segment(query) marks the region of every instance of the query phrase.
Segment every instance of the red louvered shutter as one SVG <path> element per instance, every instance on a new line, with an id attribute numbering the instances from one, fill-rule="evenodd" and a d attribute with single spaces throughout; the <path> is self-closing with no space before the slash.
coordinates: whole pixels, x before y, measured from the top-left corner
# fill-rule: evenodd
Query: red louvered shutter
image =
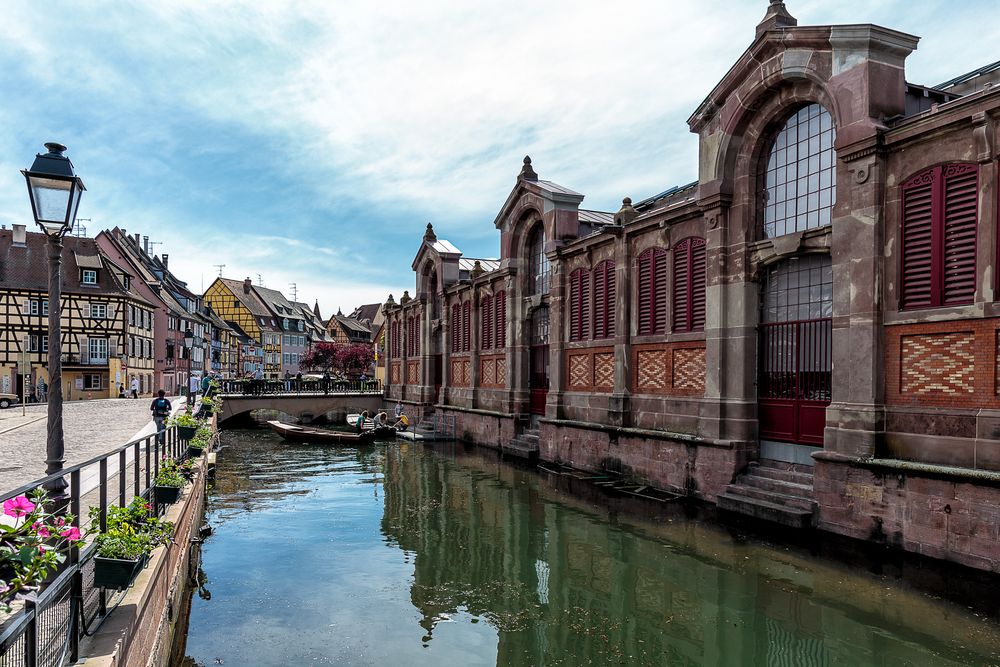
<path id="1" fill-rule="evenodd" d="M 691 244 L 692 238 L 681 240 L 674 248 L 673 255 L 673 331 L 678 332 L 685 332 L 690 331 L 690 276 Z"/>
<path id="2" fill-rule="evenodd" d="M 480 310 L 482 325 L 480 349 L 485 350 L 492 349 L 492 305 L 490 296 L 484 296 L 480 303 Z"/>
<path id="3" fill-rule="evenodd" d="M 637 330 L 639 335 L 646 335 L 652 333 L 651 320 L 652 301 L 651 294 L 653 261 L 652 257 L 653 249 L 645 250 L 639 257 L 638 262 L 638 325 Z"/>
<path id="4" fill-rule="evenodd" d="M 460 350 L 461 331 L 460 327 L 461 323 L 461 313 L 459 304 L 453 304 L 452 308 L 451 327 L 451 351 L 454 353 Z"/>
<path id="5" fill-rule="evenodd" d="M 604 303 L 605 301 L 605 323 L 604 338 L 613 338 L 616 334 L 616 266 L 614 262 L 609 260 L 605 262 L 605 277 L 606 283 Z"/>
<path id="6" fill-rule="evenodd" d="M 571 273 L 570 279 L 569 318 L 570 324 L 570 341 L 577 341 L 581 340 L 581 314 L 580 310 L 581 300 L 581 281 L 583 269 L 577 269 Z"/>
<path id="7" fill-rule="evenodd" d="M 501 349 L 505 348 L 506 344 L 506 297 L 505 292 L 501 291 L 496 294 L 494 298 L 496 337 L 496 348 Z"/>
<path id="8" fill-rule="evenodd" d="M 594 296 L 593 338 L 598 339 L 607 338 L 609 322 L 608 265 L 612 263 L 608 259 L 599 264 L 593 273 Z"/>
<path id="9" fill-rule="evenodd" d="M 940 168 L 935 168 L 915 177 L 903 185 L 902 220 L 901 307 L 907 309 L 931 306 L 935 300 L 933 260 L 934 248 L 934 190 Z"/>
<path id="10" fill-rule="evenodd" d="M 658 247 L 653 254 L 653 328 L 652 333 L 666 333 L 666 252 Z"/>
<path id="11" fill-rule="evenodd" d="M 944 166 L 943 191 L 942 305 L 959 305 L 973 303 L 976 283 L 976 254 L 978 199 L 978 171 L 976 165 L 961 164 Z"/>
<path id="12" fill-rule="evenodd" d="M 470 351 L 470 337 L 471 315 L 471 301 L 466 300 L 463 304 L 462 308 L 463 314 L 463 351 L 467 352 Z"/>
<path id="13" fill-rule="evenodd" d="M 706 251 L 704 239 L 694 238 L 691 242 L 691 269 L 690 273 L 691 281 L 690 286 L 691 306 L 690 331 L 704 331 L 706 315 Z"/>

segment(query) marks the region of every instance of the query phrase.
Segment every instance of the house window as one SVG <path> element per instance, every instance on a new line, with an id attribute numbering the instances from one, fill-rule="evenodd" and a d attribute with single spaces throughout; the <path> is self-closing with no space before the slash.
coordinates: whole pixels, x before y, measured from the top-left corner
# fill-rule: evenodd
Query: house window
<path id="1" fill-rule="evenodd" d="M 978 205 L 978 166 L 969 164 L 938 165 L 917 175 L 902 184 L 901 261 L 901 308 L 906 309 L 971 304 L 975 297 Z"/>
<path id="2" fill-rule="evenodd" d="M 836 136 L 832 118 L 827 110 L 819 104 L 809 104 L 794 113 L 777 135 L 768 155 L 764 176 L 763 227 L 764 235 L 770 238 L 830 224 L 832 208 L 835 202 L 836 174 L 835 168 L 836 156 L 833 146 Z"/>
<path id="3" fill-rule="evenodd" d="M 799 257 L 793 257 L 771 267 L 767 272 L 764 291 L 763 321 L 767 323 L 792 322 L 832 317 L 832 271 L 830 255 L 812 254 Z"/>
<path id="4" fill-rule="evenodd" d="M 304 324 L 301 320 L 297 322 L 297 328 L 300 332 L 304 331 Z"/>
<path id="5" fill-rule="evenodd" d="M 584 341 L 588 336 L 589 304 L 589 271 L 580 267 L 570 274 L 570 301 L 569 305 L 570 325 L 570 341 Z"/>
<path id="6" fill-rule="evenodd" d="M 529 276 L 529 288 L 531 294 L 543 294 L 548 293 L 551 269 L 549 260 L 544 253 L 544 229 L 541 223 L 534 228 L 531 234 L 528 246 Z"/>
<path id="7" fill-rule="evenodd" d="M 649 248 L 640 254 L 638 260 L 638 335 L 662 334 L 666 332 L 666 251 L 661 248 Z"/>
<path id="8" fill-rule="evenodd" d="M 481 332 L 480 349 L 485 350 L 492 349 L 493 345 L 492 310 L 492 301 L 490 296 L 484 296 L 480 302 L 481 326 Z"/>
<path id="9" fill-rule="evenodd" d="M 500 291 L 495 294 L 493 298 L 495 339 L 495 348 L 502 349 L 506 347 L 506 295 L 504 291 Z"/>
<path id="10" fill-rule="evenodd" d="M 673 331 L 678 332 L 704 331 L 705 322 L 705 303 L 706 267 L 705 240 L 697 237 L 691 237 L 680 241 L 674 248 L 673 269 Z"/>
<path id="11" fill-rule="evenodd" d="M 48 352 L 48 335 L 43 335 L 39 338 L 41 338 L 41 352 L 46 353 Z"/>
<path id="12" fill-rule="evenodd" d="M 48 300 L 43 300 L 39 303 L 41 303 L 41 314 L 46 317 L 49 313 L 49 307 Z"/>
<path id="13" fill-rule="evenodd" d="M 534 311 L 531 318 L 530 337 L 530 343 L 533 345 L 547 345 L 549 341 L 549 310 L 547 306 L 542 306 Z"/>
<path id="14" fill-rule="evenodd" d="M 103 379 L 104 376 L 99 374 L 85 374 L 83 378 L 84 380 L 84 390 L 97 390 L 102 389 Z"/>
<path id="15" fill-rule="evenodd" d="M 82 272 L 82 283 L 85 284 L 91 284 L 89 285 L 97 284 L 97 271 L 95 270 L 84 269 Z"/>
<path id="16" fill-rule="evenodd" d="M 34 300 L 30 300 L 27 302 L 28 308 L 28 315 L 38 315 L 40 311 L 40 301 Z"/>
<path id="17" fill-rule="evenodd" d="M 93 319 L 106 319 L 107 315 L 107 304 L 101 303 L 94 303 L 90 305 L 91 317 Z"/>
<path id="18" fill-rule="evenodd" d="M 593 338 L 598 339 L 614 338 L 615 334 L 616 311 L 615 264 L 613 260 L 606 260 L 599 263 L 593 273 L 594 295 L 594 305 Z"/>
<path id="19" fill-rule="evenodd" d="M 108 340 L 105 338 L 92 338 L 88 340 L 89 350 L 89 357 L 91 362 L 106 362 L 108 357 Z"/>
<path id="20" fill-rule="evenodd" d="M 26 343 L 27 351 L 32 352 L 39 352 L 39 337 L 36 335 L 30 335 L 26 337 Z"/>

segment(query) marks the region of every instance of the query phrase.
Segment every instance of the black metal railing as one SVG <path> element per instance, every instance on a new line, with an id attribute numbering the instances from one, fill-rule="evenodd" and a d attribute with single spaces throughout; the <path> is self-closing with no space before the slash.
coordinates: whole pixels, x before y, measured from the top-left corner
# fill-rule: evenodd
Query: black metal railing
<path id="1" fill-rule="evenodd" d="M 60 573 L 38 592 L 27 595 L 8 618 L 0 617 L 0 667 L 56 667 L 78 659 L 80 638 L 91 632 L 116 605 L 110 593 L 93 585 L 94 533 L 85 538 L 84 546 L 70 548 Z M 73 515 L 72 524 L 85 533 L 105 529 L 109 502 L 124 507 L 138 495 L 150 501 L 152 487 L 163 457 L 180 458 L 186 451 L 187 443 L 179 438 L 175 426 L 163 431 L 134 440 L 112 451 L 0 495 L 0 502 L 28 493 L 58 479 L 67 480 L 67 511 Z M 90 520 L 91 508 L 98 508 L 94 522 Z M 122 591 L 114 594 L 119 600 L 126 592 Z"/>
<path id="2" fill-rule="evenodd" d="M 292 379 L 250 380 L 222 380 L 220 394 L 249 396 L 264 395 L 312 395 L 335 394 L 383 394 L 383 386 L 381 380 L 339 380 L 305 379 L 299 380 Z"/>

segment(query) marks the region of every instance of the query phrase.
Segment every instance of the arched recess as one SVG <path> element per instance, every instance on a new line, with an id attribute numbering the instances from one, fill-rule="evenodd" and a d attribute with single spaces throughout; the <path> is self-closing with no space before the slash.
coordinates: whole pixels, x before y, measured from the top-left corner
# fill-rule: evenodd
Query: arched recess
<path id="1" fill-rule="evenodd" d="M 543 305 L 533 310 L 528 321 L 529 361 L 528 365 L 529 411 L 533 419 L 545 415 L 545 407 L 549 385 L 549 309 L 547 305 Z"/>

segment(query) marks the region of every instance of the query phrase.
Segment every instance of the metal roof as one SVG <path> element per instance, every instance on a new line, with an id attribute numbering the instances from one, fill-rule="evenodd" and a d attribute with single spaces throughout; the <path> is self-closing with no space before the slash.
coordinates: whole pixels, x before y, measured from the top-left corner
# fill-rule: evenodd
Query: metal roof
<path id="1" fill-rule="evenodd" d="M 965 82 L 980 76 L 1000 69 L 1000 60 L 973 71 L 966 73 L 932 87 L 932 88 L 943 90 Z"/>
<path id="2" fill-rule="evenodd" d="M 433 249 L 440 253 L 462 254 L 460 250 L 450 242 L 444 239 L 437 239 L 432 245 Z"/>
<path id="3" fill-rule="evenodd" d="M 460 271 L 470 271 L 474 268 L 475 262 L 479 262 L 482 269 L 486 272 L 490 272 L 496 270 L 500 267 L 500 260 L 496 259 L 468 258 L 459 258 L 459 267 Z"/>
<path id="4" fill-rule="evenodd" d="M 658 201 L 678 194 L 689 189 L 698 187 L 698 180 L 684 185 L 675 186 L 653 196 L 640 201 L 633 206 L 638 210 L 650 206 Z"/>
<path id="5" fill-rule="evenodd" d="M 595 225 L 607 225 L 614 224 L 614 213 L 582 209 L 579 209 L 579 221 Z"/>
<path id="6" fill-rule="evenodd" d="M 583 198 L 583 195 L 573 190 L 557 184 L 553 182 L 544 180 L 534 181 L 539 187 L 553 193 L 578 196 Z"/>

